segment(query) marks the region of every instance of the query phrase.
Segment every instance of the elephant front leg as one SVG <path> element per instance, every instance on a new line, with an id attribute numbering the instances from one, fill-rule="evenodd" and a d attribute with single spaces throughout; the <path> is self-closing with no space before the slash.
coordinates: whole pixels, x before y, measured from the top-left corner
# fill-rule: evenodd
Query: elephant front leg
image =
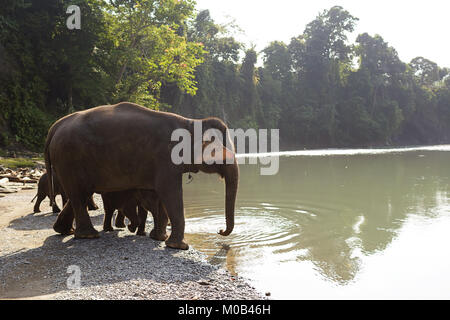
<path id="1" fill-rule="evenodd" d="M 182 182 L 181 175 L 169 179 L 167 176 L 166 179 L 157 191 L 158 195 L 163 203 L 166 209 L 169 220 L 170 219 L 172 230 L 170 237 L 166 241 L 166 246 L 171 248 L 185 250 L 189 248 L 188 244 L 184 240 L 185 223 L 183 202 L 182 189 Z"/>

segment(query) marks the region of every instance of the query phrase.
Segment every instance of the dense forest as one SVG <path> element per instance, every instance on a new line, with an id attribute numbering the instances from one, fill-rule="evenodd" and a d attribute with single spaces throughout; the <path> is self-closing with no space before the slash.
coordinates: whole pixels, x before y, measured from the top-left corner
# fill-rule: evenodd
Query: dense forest
<path id="1" fill-rule="evenodd" d="M 352 45 L 348 39 L 359 19 L 338 5 L 322 12 L 288 43 L 274 41 L 260 52 L 236 40 L 229 26 L 217 24 L 207 10 L 197 11 L 193 0 L 55 0 L 49 1 L 27 0 L 3 0 L 0 9 L 0 148 L 24 147 L 36 151 L 41 150 L 49 127 L 56 119 L 73 112 L 100 105 L 131 101 L 153 109 L 168 111 L 195 118 L 217 116 L 224 119 L 231 128 L 279 128 L 282 148 L 342 147 L 450 143 L 450 71 L 423 57 L 418 57 L 407 63 L 401 61 L 396 51 L 378 35 L 360 34 Z M 81 29 L 68 30 L 66 8 L 74 4 L 81 8 Z"/>

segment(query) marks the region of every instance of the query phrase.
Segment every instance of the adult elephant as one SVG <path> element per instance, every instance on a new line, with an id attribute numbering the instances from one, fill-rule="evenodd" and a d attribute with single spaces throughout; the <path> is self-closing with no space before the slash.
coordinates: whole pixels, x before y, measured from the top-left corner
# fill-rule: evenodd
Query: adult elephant
<path id="1" fill-rule="evenodd" d="M 100 235 L 93 227 L 87 211 L 87 199 L 94 193 L 103 193 L 135 189 L 154 190 L 164 205 L 167 213 L 157 215 L 154 228 L 150 234 L 153 239 L 165 241 L 168 247 L 179 249 L 189 249 L 184 240 L 185 225 L 182 186 L 182 173 L 195 172 L 217 173 L 225 179 L 226 189 L 225 213 L 226 219 L 226 230 L 218 232 L 224 236 L 230 235 L 234 227 L 234 210 L 239 178 L 239 170 L 237 162 L 234 158 L 234 147 L 227 133 L 227 127 L 221 120 L 214 118 L 199 120 L 188 119 L 175 114 L 150 110 L 136 104 L 124 102 L 116 105 L 101 106 L 69 115 L 59 120 L 50 128 L 45 147 L 45 159 L 49 179 L 55 174 L 70 200 L 59 215 L 53 227 L 55 231 L 61 234 L 73 233 L 72 226 L 74 218 L 76 227 L 74 233 L 76 238 L 96 238 Z M 190 163 L 173 164 L 171 155 L 174 144 L 171 140 L 172 134 L 176 129 L 184 129 L 193 136 L 201 122 L 203 133 L 210 129 L 217 129 L 222 133 L 224 142 L 213 140 L 215 144 L 219 143 L 222 149 L 219 153 L 224 160 L 223 164 L 197 159 L 192 155 Z M 166 232 L 169 217 L 173 231 L 167 240 Z M 202 150 L 209 145 L 202 140 Z M 193 150 L 198 140 L 192 139 Z"/>

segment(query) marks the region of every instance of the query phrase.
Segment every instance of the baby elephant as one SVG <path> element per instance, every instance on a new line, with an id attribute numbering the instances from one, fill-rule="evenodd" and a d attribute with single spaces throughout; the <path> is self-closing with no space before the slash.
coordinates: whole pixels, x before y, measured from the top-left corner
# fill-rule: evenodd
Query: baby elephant
<path id="1" fill-rule="evenodd" d="M 37 194 L 31 201 L 32 203 L 37 196 L 37 200 L 34 207 L 34 213 L 38 213 L 42 211 L 40 211 L 40 205 L 43 200 L 49 195 L 49 185 L 50 181 L 49 181 L 47 173 L 44 173 L 39 180 L 38 185 L 38 190 Z M 54 195 L 61 195 L 64 206 L 67 201 L 67 198 L 58 181 L 53 174 L 53 183 Z M 88 210 L 97 210 L 98 208 L 94 202 L 91 196 L 88 202 Z M 52 208 L 53 213 L 57 213 L 61 211 L 55 202 Z"/>
<path id="2" fill-rule="evenodd" d="M 137 227 L 137 235 L 145 236 L 145 226 L 148 214 L 146 210 L 150 210 L 154 217 L 159 207 L 159 200 L 156 192 L 147 190 L 127 190 L 129 191 L 113 192 L 102 194 L 105 211 L 104 224 L 103 228 L 105 232 L 113 231 L 111 221 L 114 212 L 117 208 L 118 212 L 115 223 L 116 228 L 125 228 L 124 220 L 126 216 L 130 221 L 128 228 L 130 232 L 135 232 Z M 136 207 L 139 210 L 136 212 Z"/>

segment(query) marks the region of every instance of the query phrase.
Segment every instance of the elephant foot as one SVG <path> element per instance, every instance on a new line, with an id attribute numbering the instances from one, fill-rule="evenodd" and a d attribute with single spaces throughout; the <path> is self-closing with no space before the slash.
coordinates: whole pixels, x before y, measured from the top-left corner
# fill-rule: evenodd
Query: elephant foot
<path id="1" fill-rule="evenodd" d="M 168 239 L 168 235 L 165 233 L 159 233 L 154 230 L 156 229 L 153 229 L 150 233 L 150 238 L 157 241 L 166 241 Z"/>
<path id="2" fill-rule="evenodd" d="M 130 224 L 128 226 L 128 230 L 132 233 L 136 232 L 137 227 Z"/>
<path id="3" fill-rule="evenodd" d="M 55 227 L 52 229 L 58 233 L 65 236 L 68 235 L 73 235 L 75 232 L 73 228 L 65 229 L 55 229 Z"/>
<path id="4" fill-rule="evenodd" d="M 142 231 L 138 230 L 136 234 L 139 236 L 146 236 L 146 232 L 144 231 Z"/>
<path id="5" fill-rule="evenodd" d="M 174 249 L 184 250 L 188 250 L 189 249 L 189 245 L 186 242 L 182 241 L 173 241 L 169 239 L 165 241 L 165 243 L 167 247 Z"/>
<path id="6" fill-rule="evenodd" d="M 38 209 L 35 209 L 33 210 L 34 214 L 42 212 Z"/>
<path id="7" fill-rule="evenodd" d="M 113 232 L 114 230 L 112 226 L 106 226 L 108 227 L 103 227 L 103 231 L 106 232 Z"/>
<path id="8" fill-rule="evenodd" d="M 71 225 L 67 226 L 60 223 L 58 225 L 57 221 L 53 226 L 54 231 L 62 235 L 69 235 L 74 234 L 74 230 Z"/>
<path id="9" fill-rule="evenodd" d="M 56 205 L 52 207 L 53 214 L 54 213 L 60 213 L 61 212 L 60 208 Z"/>
<path id="10" fill-rule="evenodd" d="M 99 232 L 92 227 L 88 228 L 84 228 L 80 229 L 81 228 L 76 228 L 74 235 L 75 235 L 75 239 L 96 239 L 100 237 L 100 236 Z"/>

